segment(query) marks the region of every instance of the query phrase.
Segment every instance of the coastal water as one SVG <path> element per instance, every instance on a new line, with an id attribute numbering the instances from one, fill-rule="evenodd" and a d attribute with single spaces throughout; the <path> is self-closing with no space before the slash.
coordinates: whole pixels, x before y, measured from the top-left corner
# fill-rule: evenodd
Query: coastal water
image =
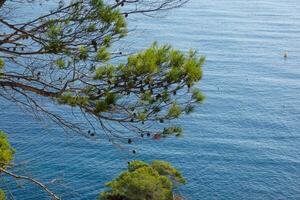
<path id="1" fill-rule="evenodd" d="M 132 42 L 132 49 L 144 49 L 155 40 L 161 43 L 169 43 L 184 51 L 192 47 L 207 58 L 204 70 L 204 78 L 199 85 L 207 97 L 206 102 L 193 114 L 180 120 L 185 132 L 183 138 L 145 142 L 141 145 L 134 145 L 138 152 L 134 157 L 129 151 L 116 148 L 106 141 L 95 142 L 73 134 L 66 134 L 56 125 L 48 125 L 38 122 L 15 106 L 1 100 L 0 109 L 0 128 L 9 134 L 9 139 L 17 150 L 15 163 L 19 163 L 16 172 L 38 178 L 65 199 L 71 200 L 84 199 L 95 199 L 99 191 L 103 190 L 105 182 L 117 176 L 120 171 L 126 168 L 128 160 L 137 159 L 151 160 L 156 159 L 163 159 L 171 162 L 182 171 L 189 183 L 178 191 L 189 200 L 234 199 L 265 199 L 300 199 L 300 4 L 299 0 L 287 0 L 283 1 L 273 0 L 191 0 L 185 7 L 170 11 L 164 15 L 156 18 L 141 17 L 140 19 L 130 19 L 130 26 L 138 30 L 127 39 Z M 0 187 L 10 191 L 17 200 L 38 200 L 49 199 L 46 194 L 27 182 L 1 179 Z M 288 50 L 288 58 L 284 59 L 282 54 Z"/>

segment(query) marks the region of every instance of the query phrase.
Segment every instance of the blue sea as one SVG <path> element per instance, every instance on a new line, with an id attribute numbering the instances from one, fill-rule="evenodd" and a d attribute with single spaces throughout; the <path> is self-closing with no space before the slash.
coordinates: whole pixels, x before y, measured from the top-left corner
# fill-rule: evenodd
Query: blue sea
<path id="1" fill-rule="evenodd" d="M 104 183 L 115 177 L 127 167 L 127 161 L 134 159 L 142 159 L 148 161 L 159 159 L 167 160 L 182 171 L 189 184 L 179 188 L 178 192 L 188 200 L 293 200 L 300 199 L 300 0 L 294 0 L 191 0 L 188 4 L 181 8 L 151 17 L 141 16 L 133 18 L 129 17 L 129 26 L 134 30 L 127 39 L 132 50 L 140 50 L 146 48 L 155 40 L 160 44 L 168 43 L 186 52 L 192 47 L 208 59 L 204 67 L 204 77 L 198 86 L 206 96 L 206 101 L 192 115 L 182 118 L 180 122 L 184 128 L 184 136 L 180 138 L 170 138 L 158 141 L 146 141 L 141 144 L 135 144 L 122 150 L 105 140 L 94 141 L 72 133 L 66 133 L 55 124 L 38 121 L 14 105 L 2 100 L 0 104 L 0 128 L 8 133 L 11 142 L 17 151 L 14 159 L 18 165 L 14 172 L 38 178 L 64 199 L 73 200 L 91 200 L 96 198 L 99 192 L 105 189 Z M 0 187 L 10 192 L 18 200 L 43 200 L 49 198 L 43 191 L 29 183 L 1 177 Z M 137 149 L 137 155 L 132 155 L 131 148 Z M 288 51 L 288 59 L 283 57 L 285 51 Z M 12 196 L 7 192 L 8 198 Z"/>

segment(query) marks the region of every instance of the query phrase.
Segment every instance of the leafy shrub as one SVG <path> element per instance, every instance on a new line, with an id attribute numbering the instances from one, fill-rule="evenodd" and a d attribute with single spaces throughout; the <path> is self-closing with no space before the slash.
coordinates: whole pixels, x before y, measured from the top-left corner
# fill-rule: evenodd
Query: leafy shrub
<path id="1" fill-rule="evenodd" d="M 7 137 L 3 131 L 0 131 L 0 167 L 5 167 L 6 164 L 10 163 L 13 158 L 13 153 L 14 155 L 15 151 L 11 146 L 7 139 Z"/>
<path id="2" fill-rule="evenodd" d="M 174 190 L 176 186 L 181 184 L 185 184 L 186 182 L 179 171 L 170 164 L 166 162 L 162 161 L 153 161 L 150 165 L 142 161 L 133 161 L 128 164 L 128 170 L 122 173 L 115 179 L 111 181 L 106 184 L 107 187 L 112 188 L 109 190 L 101 193 L 97 200 L 172 200 L 174 195 Z"/>

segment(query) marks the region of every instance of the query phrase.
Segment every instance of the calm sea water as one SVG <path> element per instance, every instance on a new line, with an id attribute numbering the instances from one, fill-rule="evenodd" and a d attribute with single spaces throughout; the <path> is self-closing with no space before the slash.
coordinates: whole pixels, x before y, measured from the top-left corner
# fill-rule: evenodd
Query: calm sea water
<path id="1" fill-rule="evenodd" d="M 71 134 L 66 134 L 55 125 L 44 126 L 5 101 L 0 102 L 0 127 L 8 133 L 13 146 L 17 149 L 16 162 L 20 164 L 16 172 L 37 177 L 65 199 L 95 199 L 98 192 L 104 189 L 104 183 L 113 178 L 122 170 L 126 168 L 128 160 L 135 159 L 151 160 L 156 159 L 165 159 L 181 169 L 189 184 L 179 189 L 180 193 L 190 200 L 233 199 L 300 199 L 300 4 L 299 0 L 247 0 L 192 0 L 185 7 L 167 13 L 163 18 L 141 18 L 130 22 L 130 27 L 137 27 L 137 32 L 128 39 L 133 42 L 131 49 L 142 49 L 148 46 L 155 40 L 161 43 L 169 43 L 184 51 L 192 47 L 208 58 L 204 70 L 204 79 L 199 85 L 207 97 L 205 104 L 198 109 L 196 113 L 181 120 L 185 130 L 185 137 L 178 139 L 169 139 L 158 142 L 153 141 L 134 146 L 139 151 L 135 157 L 126 151 L 121 151 L 105 141 L 97 143 Z M 16 181 L 4 179 L 0 186 L 11 190 L 16 199 L 40 200 L 49 198 L 37 188 L 24 182 L 17 182 L 21 187 L 16 188 Z M 289 51 L 288 59 L 283 59 L 283 51 Z"/>

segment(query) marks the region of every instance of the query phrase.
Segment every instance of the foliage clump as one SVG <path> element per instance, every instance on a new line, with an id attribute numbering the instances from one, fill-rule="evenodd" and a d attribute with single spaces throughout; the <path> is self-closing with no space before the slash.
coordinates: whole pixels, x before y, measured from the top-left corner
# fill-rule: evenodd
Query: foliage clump
<path id="1" fill-rule="evenodd" d="M 201 93 L 201 91 L 196 88 L 195 88 L 192 93 L 192 97 L 197 101 L 195 102 L 201 103 L 205 100 L 205 96 Z"/>
<path id="2" fill-rule="evenodd" d="M 0 131 L 0 167 L 2 168 L 6 168 L 9 163 L 13 160 L 13 156 L 15 152 L 15 151 L 11 146 L 8 140 L 7 141 L 7 137 L 3 131 Z M 0 200 L 6 200 L 6 197 L 4 192 L 0 187 Z"/>
<path id="3" fill-rule="evenodd" d="M 110 59 L 110 55 L 105 47 L 102 48 L 97 51 L 96 59 L 97 61 L 101 61 L 105 62 L 109 60 Z"/>
<path id="4" fill-rule="evenodd" d="M 3 71 L 5 64 L 4 60 L 0 58 L 0 77 L 2 72 L 3 74 Z"/>
<path id="5" fill-rule="evenodd" d="M 180 106 L 175 103 L 173 103 L 169 109 L 168 114 L 169 117 L 173 118 L 177 118 L 181 115 L 182 111 Z"/>
<path id="6" fill-rule="evenodd" d="M 128 170 L 120 174 L 119 177 L 107 183 L 107 187 L 112 188 L 108 191 L 102 192 L 98 198 L 100 200 L 116 200 L 114 199 L 123 200 L 172 200 L 174 195 L 174 190 L 176 186 L 181 184 L 185 184 L 186 182 L 179 171 L 170 164 L 166 162 L 162 161 L 154 161 L 150 164 L 136 160 L 138 161 L 133 161 L 128 164 Z"/>
<path id="7" fill-rule="evenodd" d="M 63 104 L 67 104 L 74 107 L 75 106 L 83 106 L 88 104 L 88 99 L 89 101 L 88 97 L 84 96 L 74 96 L 70 93 L 66 93 L 66 94 L 59 97 L 58 102 Z"/>
<path id="8" fill-rule="evenodd" d="M 202 57 L 198 58 L 195 51 L 192 50 L 186 53 L 173 49 L 170 45 L 164 45 L 160 46 L 154 42 L 148 49 L 132 55 L 127 58 L 127 62 L 119 64 L 105 63 L 112 58 L 106 47 L 99 48 L 96 53 L 97 59 L 101 64 L 94 63 L 89 73 L 89 79 L 83 81 L 77 85 L 61 93 L 56 97 L 59 103 L 66 104 L 74 107 L 78 107 L 100 119 L 104 118 L 115 122 L 119 122 L 129 124 L 135 123 L 134 128 L 137 122 L 141 126 L 150 121 L 159 123 L 163 123 L 180 117 L 184 114 L 192 113 L 195 105 L 203 102 L 205 98 L 203 94 L 193 86 L 202 78 L 202 66 L 205 59 Z M 170 128 L 163 130 L 153 130 L 152 133 L 159 134 L 163 137 L 173 135 L 178 136 L 182 134 L 182 130 L 177 128 Z M 78 56 L 81 60 L 90 59 L 89 50 L 85 47 L 81 46 Z M 60 68 L 65 68 L 64 60 L 61 58 L 56 61 L 56 65 Z"/>
<path id="9" fill-rule="evenodd" d="M 4 167 L 12 161 L 15 151 L 11 146 L 8 140 L 7 141 L 7 137 L 3 131 L 0 131 L 0 167 Z"/>
<path id="10" fill-rule="evenodd" d="M 4 191 L 0 189 L 0 200 L 6 200 L 6 197 Z"/>
<path id="11" fill-rule="evenodd" d="M 164 128 L 164 129 L 161 134 L 161 135 L 165 137 L 170 135 L 174 135 L 178 137 L 182 135 L 183 129 L 180 127 L 174 126 L 170 126 L 172 127 Z"/>
<path id="12" fill-rule="evenodd" d="M 61 57 L 59 60 L 58 58 L 55 62 L 55 65 L 60 69 L 64 69 L 65 67 L 65 62 Z"/>
<path id="13" fill-rule="evenodd" d="M 3 69 L 5 64 L 3 59 L 0 58 L 0 70 Z"/>

